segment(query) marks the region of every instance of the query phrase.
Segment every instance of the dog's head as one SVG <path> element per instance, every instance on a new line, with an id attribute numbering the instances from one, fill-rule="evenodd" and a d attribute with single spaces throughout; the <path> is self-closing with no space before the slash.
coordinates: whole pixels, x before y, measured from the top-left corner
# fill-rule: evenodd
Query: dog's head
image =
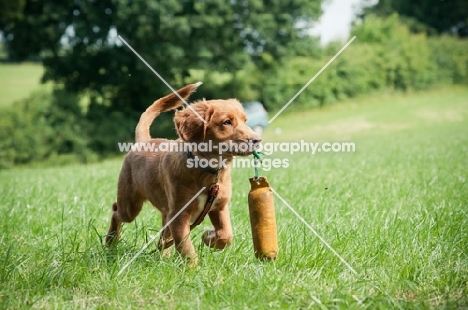
<path id="1" fill-rule="evenodd" d="M 198 143 L 211 141 L 214 146 L 227 143 L 236 144 L 240 147 L 233 147 L 226 151 L 225 154 L 246 156 L 251 154 L 253 150 L 251 145 L 258 144 L 262 138 L 246 125 L 247 118 L 242 106 L 236 99 L 229 99 L 227 100 L 212 100 L 208 101 L 204 100 L 191 104 L 191 106 L 176 112 L 174 120 L 179 137 L 186 142 L 193 142 Z M 245 143 L 251 147 L 245 150 Z M 201 118 L 205 121 L 204 123 Z M 213 151 L 218 152 L 218 150 Z"/>

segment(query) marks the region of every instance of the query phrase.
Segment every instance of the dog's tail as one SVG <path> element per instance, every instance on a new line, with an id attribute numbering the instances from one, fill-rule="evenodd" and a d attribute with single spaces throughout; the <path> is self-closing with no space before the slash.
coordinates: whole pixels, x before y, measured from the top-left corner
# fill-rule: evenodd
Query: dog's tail
<path id="1" fill-rule="evenodd" d="M 199 82 L 198 83 L 190 84 L 178 90 L 177 89 L 177 94 L 173 93 L 157 100 L 149 107 L 146 110 L 141 116 L 136 128 L 135 133 L 135 138 L 136 142 L 141 142 L 146 141 L 151 139 L 150 132 L 150 127 L 155 118 L 162 112 L 163 112 L 175 109 L 182 105 L 185 102 L 181 98 L 185 100 L 189 98 L 189 96 L 203 83 Z"/>

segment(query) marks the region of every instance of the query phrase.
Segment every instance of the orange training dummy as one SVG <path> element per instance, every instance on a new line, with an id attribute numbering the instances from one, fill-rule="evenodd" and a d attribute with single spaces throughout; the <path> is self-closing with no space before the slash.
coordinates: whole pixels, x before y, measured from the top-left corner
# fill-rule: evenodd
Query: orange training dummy
<path id="1" fill-rule="evenodd" d="M 270 188 L 266 177 L 255 177 L 250 179 L 251 189 L 248 196 L 249 210 L 252 233 L 255 255 L 257 258 L 270 260 L 272 259 L 276 259 L 278 252 L 277 232 L 275 214 L 273 193 Z"/>

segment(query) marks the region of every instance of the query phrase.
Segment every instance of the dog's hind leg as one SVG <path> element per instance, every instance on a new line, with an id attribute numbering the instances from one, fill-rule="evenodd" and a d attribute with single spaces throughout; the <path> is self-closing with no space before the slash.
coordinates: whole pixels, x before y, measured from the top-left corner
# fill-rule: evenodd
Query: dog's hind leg
<path id="1" fill-rule="evenodd" d="M 171 233 L 170 228 L 166 226 L 170 219 L 167 213 L 161 213 L 162 219 L 162 227 L 164 228 L 161 233 L 159 242 L 158 246 L 160 249 L 162 257 L 163 256 L 168 256 L 170 251 L 170 246 L 167 246 L 167 248 L 165 248 L 166 243 L 172 241 L 172 237 Z"/>
<path id="2" fill-rule="evenodd" d="M 105 244 L 110 245 L 119 240 L 121 231 L 122 224 L 125 222 L 128 223 L 132 222 L 140 212 L 144 201 L 143 199 L 134 197 L 134 198 L 119 199 L 113 204 L 112 209 L 112 214 L 109 229 L 105 239 Z"/>
<path id="3" fill-rule="evenodd" d="M 105 239 L 105 245 L 109 245 L 115 242 L 120 238 L 122 223 L 119 219 L 116 213 L 118 208 L 117 207 L 117 202 L 114 202 L 112 206 L 112 213 L 110 225 L 108 232 Z"/>

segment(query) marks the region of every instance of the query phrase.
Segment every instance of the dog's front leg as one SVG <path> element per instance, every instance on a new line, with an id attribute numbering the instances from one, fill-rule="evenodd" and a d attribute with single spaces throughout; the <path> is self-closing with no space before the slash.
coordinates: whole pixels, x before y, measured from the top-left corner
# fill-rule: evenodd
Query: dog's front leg
<path id="1" fill-rule="evenodd" d="M 205 231 L 202 237 L 204 243 L 208 246 L 219 249 L 223 249 L 232 243 L 233 236 L 229 210 L 227 205 L 217 210 L 210 211 L 208 214 L 213 225 L 215 229 L 212 229 Z"/>
<path id="2" fill-rule="evenodd" d="M 190 221 L 191 215 L 187 212 L 183 212 L 174 218 L 176 212 L 173 213 L 175 214 L 169 213 L 169 217 L 173 219 L 169 226 L 176 249 L 177 252 L 189 260 L 189 266 L 196 266 L 198 261 L 197 255 L 192 244 L 190 236 Z"/>

